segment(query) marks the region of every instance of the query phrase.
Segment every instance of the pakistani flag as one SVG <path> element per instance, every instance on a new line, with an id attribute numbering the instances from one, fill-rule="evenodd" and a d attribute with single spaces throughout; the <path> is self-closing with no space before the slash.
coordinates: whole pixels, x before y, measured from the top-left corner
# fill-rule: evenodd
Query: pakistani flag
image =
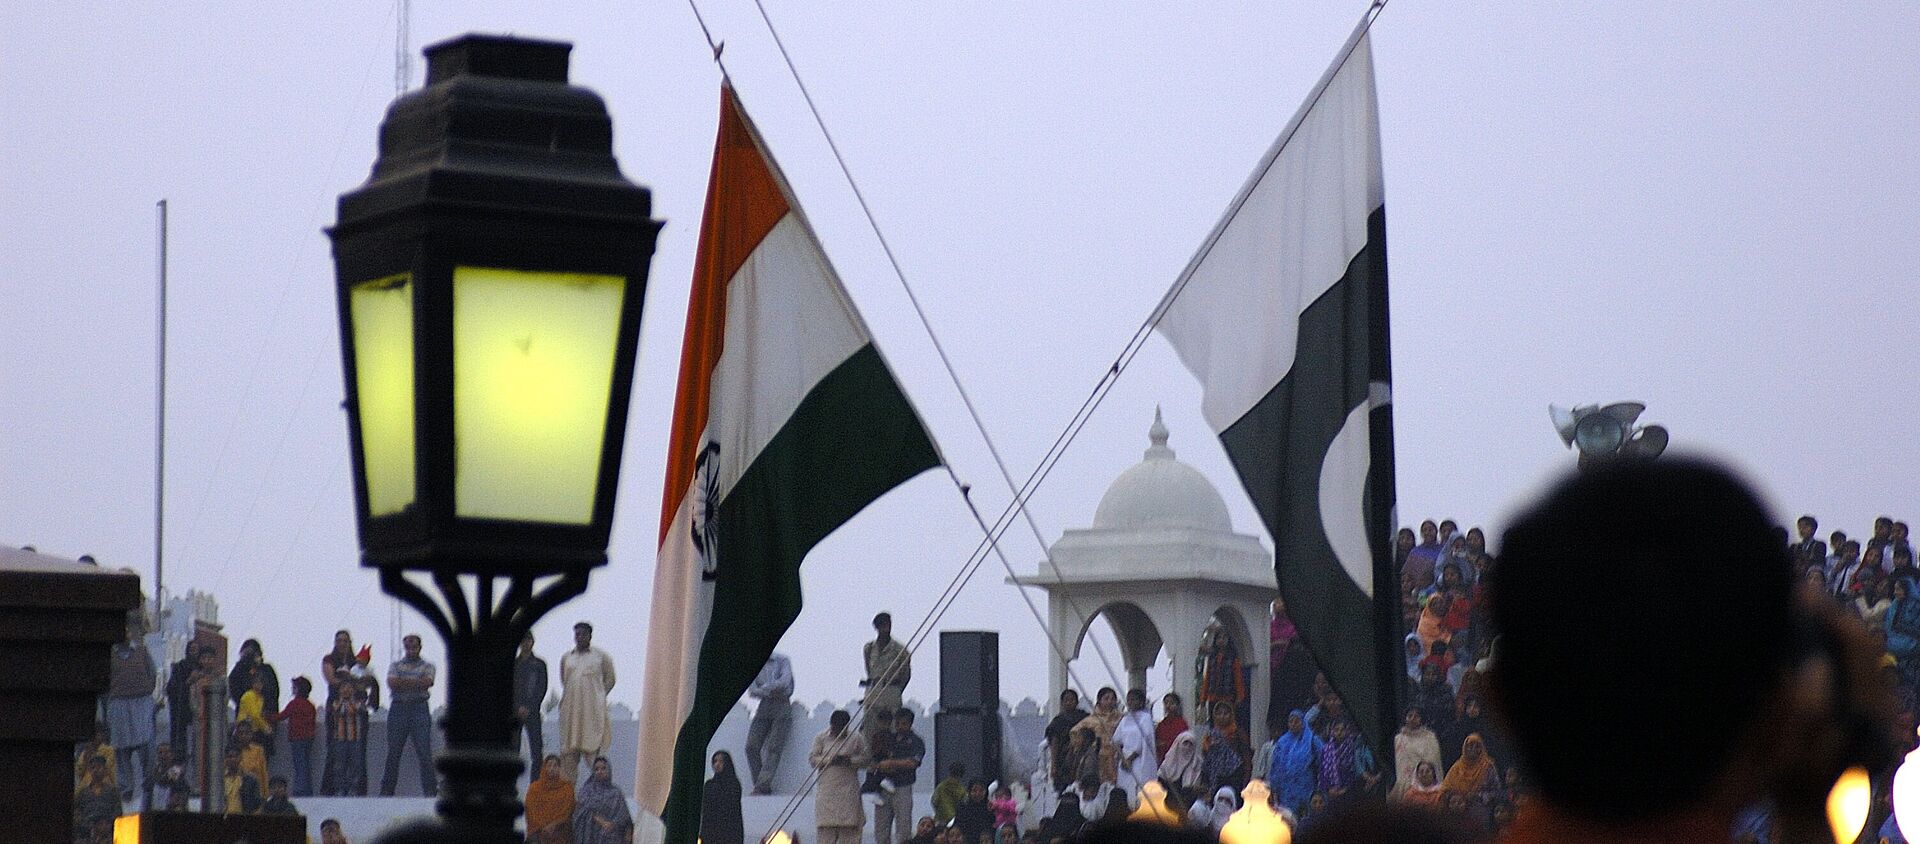
<path id="1" fill-rule="evenodd" d="M 1277 579 L 1291 618 L 1380 759 L 1391 759 L 1402 671 L 1400 606 L 1391 552 L 1394 487 L 1389 365 L 1386 246 L 1378 117 L 1370 49 L 1364 20 L 1308 101 L 1273 146 L 1169 293 L 1157 326 L 1204 387 L 1203 416 L 1218 435 L 1275 544 Z"/>
<path id="2" fill-rule="evenodd" d="M 883 493 L 940 461 L 930 436 L 894 379 L 778 170 L 728 88 L 723 88 L 720 124 L 695 267 L 669 451 L 647 656 L 637 780 L 639 804 L 666 819 L 668 841 L 691 842 L 696 838 L 708 743 L 724 715 L 735 705 L 802 606 L 800 564 L 813 546 Z"/>

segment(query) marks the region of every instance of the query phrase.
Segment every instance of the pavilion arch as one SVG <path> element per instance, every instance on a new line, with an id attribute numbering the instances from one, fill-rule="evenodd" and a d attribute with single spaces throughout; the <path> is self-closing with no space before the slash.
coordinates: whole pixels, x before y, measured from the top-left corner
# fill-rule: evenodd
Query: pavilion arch
<path id="1" fill-rule="evenodd" d="M 1278 593 L 1271 558 L 1255 536 L 1235 533 L 1220 494 L 1200 472 L 1174 459 L 1165 426 L 1156 414 L 1144 460 L 1116 478 L 1099 504 L 1092 528 L 1068 530 L 1052 547 L 1036 574 L 1012 578 L 1011 582 L 1048 592 L 1049 631 L 1057 648 L 1050 657 L 1050 708 L 1068 686 L 1067 663 L 1079 655 L 1093 619 L 1105 614 L 1119 641 L 1129 687 L 1145 689 L 1151 700 L 1176 690 L 1191 707 L 1194 697 L 1195 663 L 1207 621 L 1219 616 L 1252 673 L 1249 692 L 1252 722 L 1248 725 L 1257 743 L 1264 741 L 1269 679 L 1266 658 L 1268 606 Z M 1175 685 L 1172 689 L 1148 686 L 1147 670 L 1164 646 Z"/>
<path id="2" fill-rule="evenodd" d="M 1114 601 L 1101 606 L 1087 616 L 1067 650 L 1068 661 L 1079 658 L 1096 619 L 1105 616 L 1119 646 L 1123 687 L 1116 689 L 1123 695 L 1129 688 L 1146 688 L 1146 674 L 1165 643 L 1153 618 L 1136 603 L 1129 601 Z M 1084 690 L 1090 693 L 1111 682 L 1104 670 L 1092 689 Z M 1090 682 L 1095 678 L 1082 677 Z"/>

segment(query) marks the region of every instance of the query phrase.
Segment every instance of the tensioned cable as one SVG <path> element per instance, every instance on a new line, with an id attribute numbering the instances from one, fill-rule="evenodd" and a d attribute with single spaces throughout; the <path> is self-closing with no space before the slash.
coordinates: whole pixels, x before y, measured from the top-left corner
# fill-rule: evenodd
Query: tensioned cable
<path id="1" fill-rule="evenodd" d="M 274 590 L 296 552 L 302 550 L 301 538 L 313 520 L 314 516 L 323 500 L 321 496 L 314 496 L 293 531 L 285 549 L 264 580 L 259 581 L 255 599 L 250 606 L 247 613 L 239 616 L 239 623 L 228 625 L 236 630 L 248 630 L 268 594 Z M 346 466 L 336 463 L 321 487 L 330 487 L 339 479 Z M 350 611 L 360 608 L 359 602 L 347 605 Z"/>
<path id="2" fill-rule="evenodd" d="M 1280 138 L 1272 147 L 1245 186 L 1229 206 L 1229 210 L 1172 287 L 1129 339 L 1113 363 L 1096 383 L 1088 396 L 1024 483 L 1017 488 L 1013 499 L 997 520 L 986 539 L 986 543 L 995 543 L 1008 527 L 1016 511 L 1023 514 L 1044 548 L 1045 543 L 1024 504 L 1052 472 L 1065 451 L 1084 429 L 1092 414 L 1102 404 L 1121 374 L 1130 366 L 1149 336 L 1191 280 L 1194 269 L 1214 248 L 1226 227 L 1239 213 L 1253 187 L 1270 168 L 1324 93 L 1334 75 L 1338 73 L 1377 18 L 1388 0 L 1374 0 L 1356 31 Z M 980 419 L 918 302 L 859 188 L 833 139 L 761 1 L 753 0 L 826 139 L 858 200 L 910 300 L 947 368 L 948 373 L 961 393 L 975 424 L 979 428 L 1009 486 L 1013 486 L 1010 475 L 988 436 Z M 701 25 L 718 60 L 719 52 L 702 18 Z M 790 818 L 791 810 L 782 813 L 774 825 L 775 830 Z M 1058 570 L 1049 556 L 1048 563 L 1058 579 Z M 812 776 L 804 792 L 811 789 Z M 699 13 L 696 5 L 694 9 L 697 18 Z M 801 798 L 797 795 L 792 806 Z"/>
<path id="3" fill-rule="evenodd" d="M 1023 514 L 1044 548 L 1045 543 L 1024 504 L 1051 473 L 1066 449 L 1084 428 L 1091 415 L 1103 402 L 1120 375 L 1131 363 L 1145 343 L 1145 339 L 1158 324 L 1191 279 L 1193 269 L 1212 249 L 1226 225 L 1237 215 L 1252 187 L 1269 168 L 1297 130 L 1302 119 L 1316 105 L 1326 88 L 1326 84 L 1344 64 L 1384 7 L 1387 0 L 1375 0 L 1357 31 L 1281 138 L 1231 205 L 1228 213 L 1175 284 L 1123 347 L 1122 351 L 1096 384 L 1075 414 L 1025 482 L 1016 489 L 1014 498 L 996 521 L 985 540 L 998 552 L 996 541 L 1010 525 L 1011 520 L 1016 511 Z M 755 4 L 774 38 L 786 63 L 835 155 L 836 159 L 894 268 L 930 337 L 967 405 L 974 422 L 986 439 L 1004 478 L 1013 486 L 1010 475 L 986 433 L 980 419 L 940 344 L 898 264 L 857 184 L 831 136 L 817 108 L 760 0 L 755 0 Z M 693 0 L 688 0 L 718 61 L 720 50 Z M 981 560 L 977 557 L 971 559 L 964 578 L 969 579 Z M 788 811 L 775 823 L 775 829 L 791 815 Z M 968 491 L 962 484 L 963 495 Z M 972 508 L 970 497 L 967 504 Z"/>
<path id="4" fill-rule="evenodd" d="M 192 533 L 198 538 L 201 517 L 205 510 L 213 489 L 229 455 L 237 427 L 244 412 L 229 415 L 218 451 L 198 497 L 177 535 L 183 539 Z M 266 477 L 261 477 L 245 510 L 250 516 L 241 520 L 239 529 L 215 577 L 215 585 L 205 591 L 214 593 L 230 567 L 230 563 L 243 538 L 244 529 L 263 491 Z M 257 353 L 251 359 L 239 404 L 244 409 L 252 399 L 262 368 L 258 363 L 269 356 Z M 326 171 L 330 178 L 336 170 L 355 118 L 350 113 L 343 123 Z M 282 285 L 266 324 L 270 328 L 278 324 L 294 285 L 290 282 Z M 358 105 L 372 76 L 372 63 L 365 67 L 351 102 Z M 281 453 L 294 417 L 299 411 L 295 402 L 283 427 L 273 454 Z M 309 366 L 300 394 L 303 400 L 311 385 L 323 348 Z M 310 231 L 326 206 L 324 202 L 310 211 L 307 227 Z M 290 280 L 296 277 L 290 268 L 282 277 Z M 262 352 L 267 341 L 262 340 Z"/>
<path id="5" fill-rule="evenodd" d="M 942 465 L 983 533 L 983 539 L 935 601 L 934 605 L 906 640 L 904 660 L 896 660 L 883 671 L 877 682 L 887 684 L 906 666 L 979 568 L 989 550 L 998 558 L 1010 578 L 1016 576 L 1010 562 L 996 541 L 998 537 L 988 526 L 970 496 L 970 486 L 962 481 L 944 459 Z M 1065 664 L 1070 662 L 1062 646 L 1054 637 L 1030 595 L 1020 589 L 1023 601 L 1054 652 Z M 816 784 L 817 772 L 811 770 L 802 786 L 780 811 L 774 829 L 786 822 Z M 724 76 L 728 76 L 722 57 L 723 47 L 712 36 L 694 0 L 689 0 L 689 4 Z M 1084 682 L 1069 666 L 1068 671 L 1076 685 L 1086 687 Z M 864 712 L 863 700 L 854 706 L 851 715 L 857 717 Z"/>
<path id="6" fill-rule="evenodd" d="M 1057 584 L 1065 580 L 1051 557 L 1049 545 L 1022 497 L 1007 465 L 938 335 L 870 206 L 785 44 L 761 0 L 752 0 L 760 16 L 837 164 L 922 327 L 1010 493 L 1014 495 L 1013 506 L 1026 522 Z M 1100 639 L 1094 636 L 1091 640 L 1112 685 L 1117 688 L 1124 685 Z M 1073 614 L 1084 621 L 1092 621 L 1064 591 L 1060 597 Z"/>

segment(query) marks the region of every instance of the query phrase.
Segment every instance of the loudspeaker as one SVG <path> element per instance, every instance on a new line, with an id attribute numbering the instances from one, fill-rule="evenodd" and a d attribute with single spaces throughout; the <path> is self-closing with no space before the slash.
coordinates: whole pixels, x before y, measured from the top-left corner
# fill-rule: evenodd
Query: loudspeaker
<path id="1" fill-rule="evenodd" d="M 943 631 L 940 635 L 940 677 L 939 704 L 942 712 L 976 712 L 994 715 L 997 724 L 1000 697 L 998 685 L 998 633 L 991 631 Z"/>
<path id="2" fill-rule="evenodd" d="M 964 765 L 966 770 L 963 782 L 975 779 L 991 782 L 1001 779 L 1001 719 L 997 711 L 986 712 L 940 712 L 935 715 L 935 768 L 932 776 L 922 778 L 932 783 L 945 778 L 950 767 L 956 763 Z"/>

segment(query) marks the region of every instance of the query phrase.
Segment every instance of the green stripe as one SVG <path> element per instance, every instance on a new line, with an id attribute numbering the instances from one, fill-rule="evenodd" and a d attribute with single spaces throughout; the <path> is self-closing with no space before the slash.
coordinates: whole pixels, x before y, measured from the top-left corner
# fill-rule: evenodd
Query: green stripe
<path id="1" fill-rule="evenodd" d="M 1403 637 L 1398 574 L 1392 563 L 1394 480 L 1391 404 L 1372 409 L 1369 420 L 1371 458 L 1363 496 L 1363 523 L 1373 543 L 1373 596 L 1367 596 L 1347 573 L 1327 540 L 1319 503 L 1320 475 L 1327 451 L 1351 411 L 1368 401 L 1370 382 L 1389 382 L 1385 206 L 1369 214 L 1369 241 L 1351 260 L 1344 276 L 1304 310 L 1299 318 L 1294 366 L 1264 398 L 1220 435 L 1223 446 L 1274 542 L 1277 583 L 1299 634 L 1380 759 L 1390 759 L 1402 715 Z"/>
<path id="2" fill-rule="evenodd" d="M 720 506 L 717 519 L 719 552 L 710 625 L 700 651 L 695 698 L 676 741 L 672 787 L 665 811 L 666 841 L 691 843 L 696 839 L 708 744 L 722 719 L 740 698 L 802 606 L 800 565 L 811 548 L 870 503 L 902 482 L 940 462 L 929 435 L 873 345 L 869 342 L 817 383 L 734 486 Z"/>

